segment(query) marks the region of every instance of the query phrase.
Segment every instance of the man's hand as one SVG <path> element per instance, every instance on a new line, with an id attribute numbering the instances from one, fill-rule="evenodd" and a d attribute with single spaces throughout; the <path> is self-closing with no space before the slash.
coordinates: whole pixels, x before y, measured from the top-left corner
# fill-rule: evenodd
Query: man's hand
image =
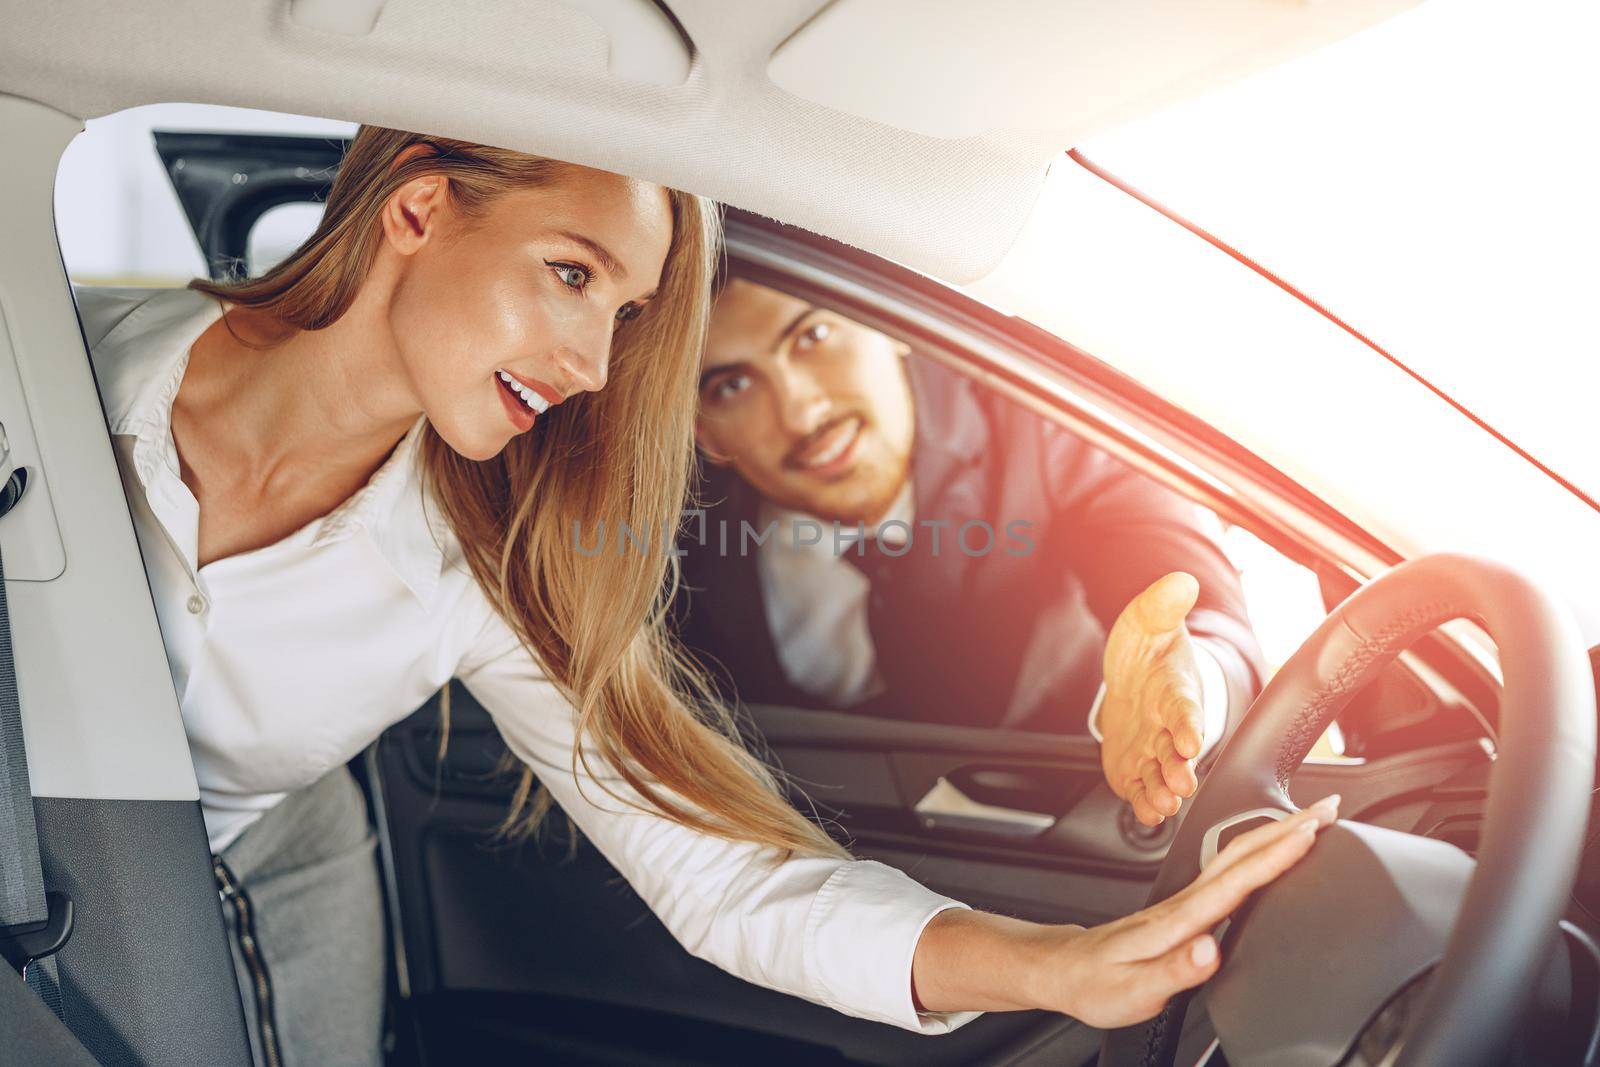
<path id="1" fill-rule="evenodd" d="M 1134 598 L 1120 614 L 1107 639 L 1103 663 L 1105 690 L 1099 713 L 1102 767 L 1112 791 L 1132 805 L 1136 818 L 1149 827 L 1180 811 L 1181 799 L 1193 795 L 1198 785 L 1193 762 L 1200 755 L 1205 734 L 1201 675 L 1184 621 L 1199 595 L 1196 578 L 1180 571 L 1165 575 Z"/>

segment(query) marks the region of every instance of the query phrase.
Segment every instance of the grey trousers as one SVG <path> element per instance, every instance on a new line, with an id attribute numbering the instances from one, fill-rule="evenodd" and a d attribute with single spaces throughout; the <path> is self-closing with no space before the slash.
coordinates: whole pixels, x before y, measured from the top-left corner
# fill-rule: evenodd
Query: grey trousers
<path id="1" fill-rule="evenodd" d="M 266 1067 L 378 1067 L 381 1063 L 386 951 L 375 843 L 361 790 L 347 769 L 342 766 L 272 808 L 220 854 L 215 865 L 255 1062 Z"/>

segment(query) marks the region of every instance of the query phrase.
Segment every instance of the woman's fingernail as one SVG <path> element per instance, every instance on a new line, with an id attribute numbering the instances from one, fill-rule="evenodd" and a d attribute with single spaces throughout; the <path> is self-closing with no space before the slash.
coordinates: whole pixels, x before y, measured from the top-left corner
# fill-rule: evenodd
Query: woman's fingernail
<path id="1" fill-rule="evenodd" d="M 1211 936 L 1207 935 L 1194 942 L 1191 948 L 1191 958 L 1194 964 L 1201 967 L 1207 966 L 1217 957 L 1217 946 L 1215 941 Z"/>

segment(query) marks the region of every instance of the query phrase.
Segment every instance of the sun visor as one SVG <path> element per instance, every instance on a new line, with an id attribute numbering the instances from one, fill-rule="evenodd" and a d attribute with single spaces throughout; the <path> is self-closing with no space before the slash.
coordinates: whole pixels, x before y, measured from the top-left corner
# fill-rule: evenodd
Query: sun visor
<path id="1" fill-rule="evenodd" d="M 0 0 L 0 91 L 35 100 L 80 119 L 161 102 L 216 103 L 396 127 L 498 145 L 645 178 L 812 230 L 956 284 L 980 278 L 1001 261 L 1026 223 L 1048 170 L 1079 135 L 1339 36 L 1406 4 L 1406 0 L 1210 0 L 962 0 L 370 0 L 53 0 L 48 4 Z"/>
<path id="2" fill-rule="evenodd" d="M 1420 0 L 1081 0 L 834 0 L 776 50 L 767 69 L 772 82 L 796 96 L 848 114 L 932 137 L 964 138 L 1020 131 L 1055 131 L 1069 145 L 1104 128 L 1334 41 Z"/>

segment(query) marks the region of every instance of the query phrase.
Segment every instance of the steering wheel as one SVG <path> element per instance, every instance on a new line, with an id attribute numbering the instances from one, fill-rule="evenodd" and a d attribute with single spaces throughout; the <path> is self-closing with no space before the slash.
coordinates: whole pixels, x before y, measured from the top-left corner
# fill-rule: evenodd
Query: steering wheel
<path id="1" fill-rule="evenodd" d="M 1479 622 L 1497 643 L 1503 675 L 1499 748 L 1492 770 L 1477 860 L 1443 842 L 1358 823 L 1339 822 L 1324 829 L 1309 854 L 1233 916 L 1222 942 L 1223 967 L 1206 987 L 1206 1005 L 1231 1067 L 1376 1062 L 1404 1067 L 1457 1067 L 1496 1062 L 1549 955 L 1573 885 L 1586 830 L 1595 759 L 1596 707 L 1587 654 L 1571 615 L 1553 597 L 1502 564 L 1472 556 L 1441 553 L 1398 565 L 1339 605 L 1263 689 L 1192 800 L 1154 883 L 1150 904 L 1166 899 L 1194 880 L 1231 831 L 1294 812 L 1288 781 L 1333 717 L 1399 653 L 1443 622 L 1466 616 Z M 1173 998 L 1161 1014 L 1143 1024 L 1110 1032 L 1103 1042 L 1100 1067 L 1172 1067 L 1191 991 Z"/>

